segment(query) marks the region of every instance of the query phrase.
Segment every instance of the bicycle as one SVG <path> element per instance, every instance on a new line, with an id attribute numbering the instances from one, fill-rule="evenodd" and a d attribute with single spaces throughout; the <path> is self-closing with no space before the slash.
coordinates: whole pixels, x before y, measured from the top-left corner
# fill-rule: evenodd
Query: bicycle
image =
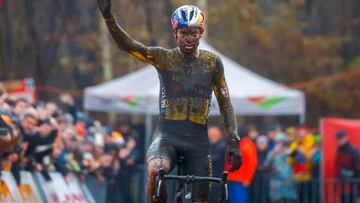
<path id="1" fill-rule="evenodd" d="M 177 162 L 177 175 L 166 175 L 166 171 L 164 169 L 160 169 L 157 177 L 156 178 L 156 188 L 155 193 L 153 196 L 153 201 L 158 201 L 160 198 L 160 191 L 162 186 L 166 180 L 175 180 L 179 183 L 176 191 L 175 200 L 176 203 L 193 203 L 192 196 L 192 184 L 195 182 L 203 181 L 216 183 L 221 184 L 221 198 L 219 199 L 219 203 L 223 203 L 227 202 L 228 198 L 227 181 L 228 173 L 224 171 L 221 178 L 209 177 L 205 177 L 190 175 L 183 175 L 184 169 L 182 164 L 185 158 L 181 156 Z"/>

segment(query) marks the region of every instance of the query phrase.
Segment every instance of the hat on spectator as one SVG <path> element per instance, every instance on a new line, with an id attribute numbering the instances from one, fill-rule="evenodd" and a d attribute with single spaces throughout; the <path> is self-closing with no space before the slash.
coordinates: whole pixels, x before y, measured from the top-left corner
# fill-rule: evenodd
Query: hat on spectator
<path id="1" fill-rule="evenodd" d="M 288 135 L 292 135 L 296 134 L 296 128 L 294 127 L 288 127 L 286 130 L 286 134 Z"/>
<path id="2" fill-rule="evenodd" d="M 276 142 L 286 142 L 287 141 L 287 137 L 284 133 L 280 132 L 282 133 L 278 133 L 275 139 Z"/>
<path id="3" fill-rule="evenodd" d="M 257 146 L 259 144 L 263 144 L 268 145 L 269 139 L 268 140 L 267 136 L 263 135 L 259 135 L 261 136 L 257 137 L 256 142 Z"/>
<path id="4" fill-rule="evenodd" d="M 92 154 L 88 152 L 87 152 L 83 154 L 83 159 L 90 160 L 94 160 L 94 158 Z"/>
<path id="5" fill-rule="evenodd" d="M 1 115 L 1 122 L 5 122 L 3 123 L 6 124 L 8 126 L 12 126 L 13 125 L 13 121 L 12 121 L 10 116 L 6 115 L 2 114 L 4 115 Z"/>
<path id="6" fill-rule="evenodd" d="M 342 139 L 340 138 L 346 137 L 346 132 L 343 130 L 339 130 L 338 132 L 337 130 L 336 137 L 338 139 Z"/>
<path id="7" fill-rule="evenodd" d="M 118 131 L 113 131 L 111 134 L 112 139 L 114 143 L 121 144 L 125 144 L 125 140 L 123 135 Z"/>

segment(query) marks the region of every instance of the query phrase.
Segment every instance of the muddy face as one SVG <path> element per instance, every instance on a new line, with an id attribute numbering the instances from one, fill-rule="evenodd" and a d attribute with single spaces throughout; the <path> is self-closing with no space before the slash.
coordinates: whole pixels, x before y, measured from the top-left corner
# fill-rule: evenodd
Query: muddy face
<path id="1" fill-rule="evenodd" d="M 173 32 L 176 39 L 178 45 L 183 54 L 190 56 L 196 55 L 198 44 L 199 46 L 199 41 L 202 35 L 203 31 L 203 29 L 196 27 L 183 27 L 185 28 L 180 28 Z"/>

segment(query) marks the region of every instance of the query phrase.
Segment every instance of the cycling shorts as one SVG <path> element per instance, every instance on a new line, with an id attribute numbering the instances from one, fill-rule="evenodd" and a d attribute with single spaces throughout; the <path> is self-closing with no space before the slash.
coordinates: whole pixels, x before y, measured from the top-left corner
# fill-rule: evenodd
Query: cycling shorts
<path id="1" fill-rule="evenodd" d="M 153 136 L 153 140 L 147 152 L 147 163 L 155 158 L 162 158 L 168 160 L 171 166 L 171 171 L 175 166 L 179 156 L 184 156 L 183 170 L 184 175 L 206 176 L 210 176 L 211 169 L 208 152 L 209 148 L 209 143 L 207 135 L 207 126 L 192 123 L 188 121 L 165 121 L 167 124 L 160 125 Z M 192 193 L 194 201 L 208 201 L 209 183 L 207 182 L 195 182 L 193 185 L 193 191 Z"/>

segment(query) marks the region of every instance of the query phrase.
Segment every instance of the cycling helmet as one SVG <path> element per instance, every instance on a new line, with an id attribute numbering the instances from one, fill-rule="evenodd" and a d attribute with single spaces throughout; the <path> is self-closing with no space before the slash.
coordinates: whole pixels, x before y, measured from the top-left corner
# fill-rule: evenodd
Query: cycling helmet
<path id="1" fill-rule="evenodd" d="M 199 27 L 203 28 L 205 20 L 205 16 L 204 14 L 198 7 L 190 5 L 185 5 L 176 9 L 172 16 L 171 20 L 172 26 L 174 30 L 179 28 L 188 27 Z"/>

